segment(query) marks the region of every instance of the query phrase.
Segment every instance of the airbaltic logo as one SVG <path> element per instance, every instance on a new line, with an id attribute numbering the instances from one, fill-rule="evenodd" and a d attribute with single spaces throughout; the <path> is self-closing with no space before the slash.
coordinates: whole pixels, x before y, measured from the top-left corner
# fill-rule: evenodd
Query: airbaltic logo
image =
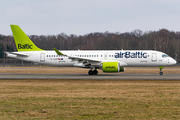
<path id="1" fill-rule="evenodd" d="M 18 44 L 18 49 L 32 49 L 32 45 L 27 44 L 21 45 L 23 44 Z"/>
<path id="2" fill-rule="evenodd" d="M 122 57 L 127 58 L 147 58 L 147 53 L 145 52 L 123 52 L 125 53 L 119 52 L 121 53 L 115 53 L 115 58 L 124 58 Z"/>
<path id="3" fill-rule="evenodd" d="M 107 69 L 115 69 L 115 66 L 106 66 Z"/>

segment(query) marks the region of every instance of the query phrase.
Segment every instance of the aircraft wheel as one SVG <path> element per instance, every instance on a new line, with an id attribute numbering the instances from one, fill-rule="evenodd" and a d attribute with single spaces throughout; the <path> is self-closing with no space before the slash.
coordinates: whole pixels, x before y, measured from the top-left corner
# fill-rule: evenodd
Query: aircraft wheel
<path id="1" fill-rule="evenodd" d="M 163 72 L 158 73 L 161 75 L 163 75 Z"/>
<path id="2" fill-rule="evenodd" d="M 94 75 L 97 75 L 98 73 L 97 69 L 96 71 L 95 69 L 93 72 Z"/>
<path id="3" fill-rule="evenodd" d="M 91 70 L 89 70 L 88 74 L 91 75 L 93 75 L 93 71 Z"/>

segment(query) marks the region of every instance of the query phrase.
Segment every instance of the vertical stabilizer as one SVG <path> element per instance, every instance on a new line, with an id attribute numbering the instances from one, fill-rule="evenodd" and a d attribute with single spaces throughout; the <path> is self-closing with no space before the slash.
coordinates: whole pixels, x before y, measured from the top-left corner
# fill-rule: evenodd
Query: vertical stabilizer
<path id="1" fill-rule="evenodd" d="M 36 46 L 30 39 L 23 31 L 18 25 L 11 25 L 10 24 L 11 28 L 14 38 L 15 42 L 18 52 L 23 51 L 45 51 L 41 49 Z"/>

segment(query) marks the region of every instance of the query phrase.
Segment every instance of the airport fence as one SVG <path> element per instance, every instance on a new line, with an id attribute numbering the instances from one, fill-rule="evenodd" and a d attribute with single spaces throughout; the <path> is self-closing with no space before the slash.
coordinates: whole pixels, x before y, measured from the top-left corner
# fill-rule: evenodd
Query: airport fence
<path id="1" fill-rule="evenodd" d="M 0 65 L 3 66 L 33 66 L 38 65 L 32 62 L 25 61 L 14 59 L 0 59 Z"/>

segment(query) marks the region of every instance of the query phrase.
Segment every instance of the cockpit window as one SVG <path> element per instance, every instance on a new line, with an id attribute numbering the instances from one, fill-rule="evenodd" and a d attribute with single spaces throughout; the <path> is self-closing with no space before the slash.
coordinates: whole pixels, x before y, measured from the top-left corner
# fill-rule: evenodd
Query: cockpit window
<path id="1" fill-rule="evenodd" d="M 163 58 L 168 57 L 170 57 L 168 55 L 164 54 L 162 56 Z"/>

